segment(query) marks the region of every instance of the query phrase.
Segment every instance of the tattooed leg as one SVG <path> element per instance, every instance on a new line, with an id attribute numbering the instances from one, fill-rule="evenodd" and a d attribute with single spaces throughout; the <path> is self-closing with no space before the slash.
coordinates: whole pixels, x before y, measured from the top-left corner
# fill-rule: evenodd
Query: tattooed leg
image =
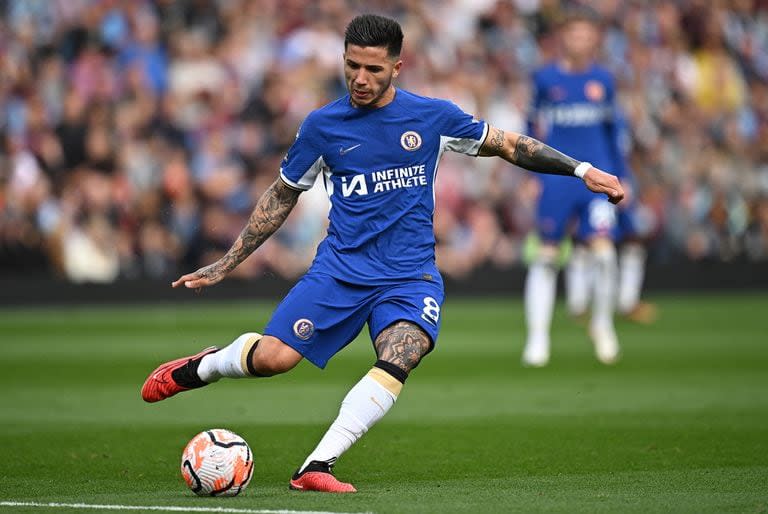
<path id="1" fill-rule="evenodd" d="M 385 329 L 381 332 L 374 343 L 379 360 L 393 364 L 402 370 L 407 374 L 418 365 L 420 361 L 431 349 L 431 341 L 428 335 L 419 327 L 413 323 L 405 321 L 398 321 Z"/>
<path id="2" fill-rule="evenodd" d="M 343 452 L 368 431 L 394 404 L 410 371 L 416 367 L 424 355 L 430 350 L 431 342 L 427 334 L 415 324 L 399 320 L 385 329 L 376 339 L 375 344 L 378 360 L 374 366 L 349 392 L 343 400 L 338 416 L 313 452 L 307 458 L 295 476 L 295 480 L 300 479 L 303 473 L 317 470 L 330 469 Z"/>

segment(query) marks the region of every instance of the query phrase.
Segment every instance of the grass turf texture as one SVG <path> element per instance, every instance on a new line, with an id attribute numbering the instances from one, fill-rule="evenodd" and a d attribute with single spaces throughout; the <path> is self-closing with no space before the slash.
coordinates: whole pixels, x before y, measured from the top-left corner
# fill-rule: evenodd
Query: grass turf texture
<path id="1" fill-rule="evenodd" d="M 519 367 L 524 325 L 521 302 L 504 299 L 450 300 L 443 308 L 444 323 L 438 348 L 411 377 L 393 411 L 340 460 L 336 475 L 357 485 L 359 494 L 342 496 L 289 492 L 287 480 L 335 417 L 341 398 L 375 360 L 366 336 L 354 342 L 321 371 L 305 363 L 287 375 L 270 379 L 227 381 L 153 405 L 142 403 L 138 389 L 156 364 L 211 344 L 225 344 L 242 332 L 262 328 L 273 305 L 248 303 L 210 305 L 198 301 L 175 306 L 0 310 L 0 392 L 0 500 L 374 512 L 768 512 L 768 295 L 659 297 L 662 318 L 653 327 L 619 324 L 625 359 L 612 369 L 596 364 L 583 328 L 558 311 L 554 324 L 553 360 L 548 368 L 532 370 Z M 198 431 L 216 427 L 230 428 L 247 438 L 256 456 L 255 478 L 240 498 L 195 498 L 182 482 L 178 468 L 182 447 Z M 0 508 L 1 512 L 66 512 L 70 509 Z"/>

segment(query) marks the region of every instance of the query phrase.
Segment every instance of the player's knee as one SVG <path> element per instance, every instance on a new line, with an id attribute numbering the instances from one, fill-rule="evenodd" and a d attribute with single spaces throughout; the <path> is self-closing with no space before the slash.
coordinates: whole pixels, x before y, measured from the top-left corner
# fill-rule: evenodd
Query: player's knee
<path id="1" fill-rule="evenodd" d="M 631 241 L 622 245 L 620 253 L 623 258 L 631 258 L 641 260 L 645 260 L 646 256 L 646 251 L 643 245 L 636 241 Z"/>
<path id="2" fill-rule="evenodd" d="M 616 262 L 617 256 L 614 243 L 608 238 L 596 238 L 590 242 L 590 250 L 595 262 L 599 264 L 610 265 Z"/>
<path id="3" fill-rule="evenodd" d="M 555 267 L 558 259 L 559 249 L 556 245 L 548 243 L 542 243 L 538 249 L 532 263 L 551 267 Z"/>
<path id="4" fill-rule="evenodd" d="M 420 364 L 423 359 L 429 352 L 423 352 L 415 351 L 406 356 L 392 355 L 384 355 L 379 357 L 378 363 L 385 363 L 389 365 L 387 369 L 392 370 L 397 369 L 401 370 L 405 377 Z"/>
<path id="5" fill-rule="evenodd" d="M 402 370 L 407 375 L 412 370 L 418 366 L 424 356 L 428 354 L 432 348 L 432 341 L 425 331 L 415 324 L 407 321 L 399 321 L 386 328 L 376 339 L 375 345 L 379 361 L 388 363 Z"/>
<path id="6" fill-rule="evenodd" d="M 588 260 L 589 254 L 589 249 L 583 244 L 574 244 L 571 251 L 570 261 L 580 263 Z"/>
<path id="7" fill-rule="evenodd" d="M 272 336 L 263 336 L 252 356 L 251 361 L 252 368 L 258 376 L 268 377 L 287 372 L 296 366 L 302 358 L 301 354 L 280 340 Z"/>

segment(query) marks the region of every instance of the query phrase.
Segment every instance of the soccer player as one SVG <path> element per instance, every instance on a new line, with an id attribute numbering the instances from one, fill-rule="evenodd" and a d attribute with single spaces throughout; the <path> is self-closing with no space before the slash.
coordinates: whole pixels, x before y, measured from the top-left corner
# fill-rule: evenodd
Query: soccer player
<path id="1" fill-rule="evenodd" d="M 569 306 L 571 310 L 585 310 L 591 292 L 592 310 L 589 331 L 598 361 L 607 364 L 615 363 L 620 353 L 613 322 L 617 268 L 614 241 L 617 214 L 614 205 L 604 198 L 585 189 L 574 191 L 568 179 L 556 176 L 542 176 L 542 190 L 536 217 L 537 230 L 541 243 L 536 257 L 529 267 L 525 289 L 527 339 L 522 358 L 523 365 L 535 367 L 546 366 L 550 357 L 550 326 L 556 291 L 557 260 L 559 244 L 567 237 L 572 223 L 577 222 L 576 239 L 586 242 L 588 249 L 576 247 L 568 283 L 570 291 Z M 598 23 L 590 11 L 577 10 L 569 13 L 560 29 L 562 58 L 534 72 L 533 80 L 532 107 L 529 117 L 529 132 L 555 147 L 580 159 L 589 158 L 597 167 L 612 170 L 622 177 L 625 163 L 618 148 L 614 82 L 610 73 L 593 62 L 600 38 Z"/>
<path id="2" fill-rule="evenodd" d="M 621 153 L 619 166 L 624 170 L 621 180 L 626 196 L 618 210 L 615 235 L 618 246 L 618 275 L 616 301 L 616 311 L 627 320 L 642 324 L 651 324 L 657 317 L 657 309 L 654 304 L 640 300 L 645 271 L 646 252 L 643 235 L 638 225 L 638 208 L 636 183 L 627 161 L 630 141 L 629 128 L 626 119 L 621 112 L 616 112 L 615 121 L 619 140 L 618 147 Z M 582 241 L 574 241 L 571 257 L 565 270 L 566 302 L 570 315 L 579 318 L 586 314 L 590 297 L 590 271 L 588 250 Z"/>
<path id="3" fill-rule="evenodd" d="M 619 244 L 619 252 L 618 256 L 619 272 L 617 303 L 617 311 L 628 320 L 644 324 L 652 323 L 657 317 L 657 309 L 655 305 L 641 300 L 641 294 L 645 272 L 646 254 L 644 235 L 639 227 L 638 216 L 638 193 L 637 186 L 630 168 L 627 163 L 624 175 L 621 180 L 624 188 L 630 190 L 629 202 L 623 202 L 618 210 L 617 237 Z M 619 147 L 622 157 L 625 161 L 629 152 L 630 140 L 628 123 L 624 115 L 619 115 L 616 120 L 619 127 Z"/>
<path id="4" fill-rule="evenodd" d="M 402 30 L 396 21 L 375 15 L 362 15 L 352 20 L 345 31 L 344 72 L 349 94 L 307 115 L 282 164 L 279 176 L 257 202 L 248 222 L 228 252 L 216 262 L 179 278 L 171 285 L 196 289 L 218 283 L 283 224 L 301 194 L 321 175 L 331 202 L 327 237 L 320 243 L 312 266 L 277 307 L 262 334 L 247 332 L 222 349 L 208 348 L 195 355 L 164 363 L 148 376 L 141 393 L 148 403 L 163 400 L 180 392 L 208 385 L 222 378 L 267 377 L 289 371 L 304 358 L 321 368 L 368 324 L 377 357 L 372 369 L 348 392 L 332 425 L 290 480 L 291 489 L 344 493 L 356 491 L 352 485 L 338 481 L 330 471 L 336 460 L 392 407 L 411 371 L 434 346 L 440 329 L 443 282 L 435 264 L 433 222 L 435 172 L 442 152 L 449 150 L 476 156 L 497 156 L 533 171 L 581 177 L 587 187 L 618 202 L 624 195 L 617 177 L 562 154 L 532 138 L 495 128 L 470 116 L 448 101 L 423 97 L 394 87 L 393 81 L 401 71 Z M 571 181 L 573 190 L 581 189 L 577 182 Z"/>

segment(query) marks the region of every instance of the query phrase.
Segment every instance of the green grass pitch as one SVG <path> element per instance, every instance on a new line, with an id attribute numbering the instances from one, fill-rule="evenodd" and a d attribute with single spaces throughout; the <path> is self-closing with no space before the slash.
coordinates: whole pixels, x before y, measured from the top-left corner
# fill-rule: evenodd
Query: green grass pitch
<path id="1" fill-rule="evenodd" d="M 426 512 L 768 512 L 768 294 L 665 296 L 657 298 L 663 317 L 652 327 L 618 324 L 625 357 L 615 368 L 602 367 L 593 358 L 584 327 L 568 319 L 560 309 L 555 317 L 553 358 L 549 368 L 533 370 L 518 365 L 524 334 L 520 299 L 451 299 L 444 305 L 442 334 L 437 348 L 412 375 L 394 409 L 339 461 L 336 475 L 357 485 L 359 494 L 338 496 L 288 491 L 287 479 L 323 434 L 347 391 L 375 360 L 366 334 L 337 356 L 324 372 L 304 363 L 287 375 L 269 379 L 227 381 L 153 405 L 142 403 L 138 392 L 145 377 L 159 362 L 195 351 L 210 344 L 225 344 L 244 331 L 259 330 L 269 317 L 273 303 L 208 304 L 194 296 L 180 305 L 133 307 L 78 307 L 0 310 L 0 500 L 130 505 L 391 513 Z M 179 458 L 186 441 L 202 429 L 229 427 L 248 439 L 256 458 L 254 479 L 244 495 L 232 499 L 194 497 L 179 475 Z M 78 509 L 0 506 L 0 512 L 72 512 Z"/>

